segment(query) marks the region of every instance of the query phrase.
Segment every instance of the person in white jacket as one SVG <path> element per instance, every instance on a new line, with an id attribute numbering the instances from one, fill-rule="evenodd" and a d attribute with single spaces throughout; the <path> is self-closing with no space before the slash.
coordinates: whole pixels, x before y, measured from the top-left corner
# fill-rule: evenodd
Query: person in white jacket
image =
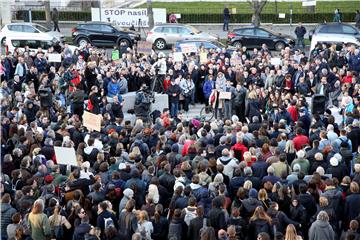
<path id="1" fill-rule="evenodd" d="M 238 160 L 234 158 L 231 156 L 229 150 L 225 148 L 225 149 L 222 150 L 222 155 L 221 157 L 217 159 L 217 165 L 224 165 L 224 169 L 223 173 L 229 177 L 231 179 L 233 175 L 234 170 L 239 166 Z"/>

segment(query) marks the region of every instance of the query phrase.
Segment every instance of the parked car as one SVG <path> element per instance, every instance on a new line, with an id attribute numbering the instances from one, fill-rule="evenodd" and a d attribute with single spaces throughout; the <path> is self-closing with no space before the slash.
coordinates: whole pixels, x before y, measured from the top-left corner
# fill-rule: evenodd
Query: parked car
<path id="1" fill-rule="evenodd" d="M 216 36 L 200 31 L 194 27 L 189 25 L 179 24 L 175 24 L 161 24 L 156 26 L 147 33 L 146 41 L 153 43 L 157 49 L 162 50 L 170 46 L 170 45 L 174 45 L 177 41 L 182 40 L 189 40 L 200 39 L 213 41 L 218 40 L 218 36 Z"/>
<path id="2" fill-rule="evenodd" d="M 202 45 L 207 50 L 213 49 L 215 50 L 222 49 L 226 48 L 226 46 L 220 42 L 218 41 L 203 40 L 199 39 L 200 40 L 181 40 L 176 42 L 175 44 L 175 48 L 177 52 L 181 52 L 181 45 L 184 44 L 194 44 L 198 50 Z M 230 55 L 237 49 L 234 47 L 229 46 L 228 48 L 227 46 L 226 52 L 230 54 Z"/>
<path id="3" fill-rule="evenodd" d="M 25 36 L 31 38 L 38 37 L 38 36 L 55 38 L 58 41 L 64 42 L 64 35 L 56 31 L 52 31 L 49 29 L 41 25 L 33 23 L 9 23 L 11 24 L 6 24 L 0 31 L 0 38 L 1 42 L 5 41 L 6 37 L 19 36 Z"/>
<path id="4" fill-rule="evenodd" d="M 360 36 L 358 37 L 357 37 L 353 35 L 331 34 L 314 34 L 312 38 L 310 48 L 310 52 L 315 48 L 317 44 L 322 44 L 324 43 L 328 45 L 335 44 L 345 44 L 349 45 L 353 44 L 356 46 L 360 46 Z"/>
<path id="5" fill-rule="evenodd" d="M 104 22 L 89 22 L 79 24 L 74 28 L 72 30 L 72 35 L 73 43 L 76 45 L 82 46 L 90 43 L 95 46 L 106 47 L 113 47 L 114 45 L 118 45 L 123 44 L 127 46 L 132 46 L 137 41 L 141 39 L 140 34 L 135 31 L 127 30 L 113 24 Z"/>
<path id="6" fill-rule="evenodd" d="M 51 37 L 47 36 L 38 36 L 30 38 L 26 36 L 23 36 L 20 35 L 16 36 L 9 36 L 1 43 L 2 47 L 5 47 L 7 53 L 8 52 L 12 52 L 12 53 L 17 49 L 24 51 L 25 47 L 28 46 L 30 51 L 37 52 L 39 48 L 43 48 L 42 49 L 45 53 L 51 47 L 53 47 L 55 51 L 56 52 L 60 53 L 64 47 L 64 44 Z M 68 47 L 71 51 L 72 53 L 77 47 L 76 46 L 68 45 Z"/>
<path id="7" fill-rule="evenodd" d="M 326 35 L 330 34 L 345 35 L 352 35 L 356 37 L 360 37 L 360 31 L 356 28 L 353 26 L 349 24 L 339 23 L 324 23 L 319 25 L 314 29 L 309 31 L 309 39 L 311 40 L 313 36 L 318 35 Z"/>
<path id="8" fill-rule="evenodd" d="M 266 44 L 269 49 L 273 49 L 280 50 L 287 46 L 292 46 L 295 42 L 293 37 L 279 33 L 276 33 L 264 28 L 256 27 L 243 27 L 245 28 L 234 29 L 232 32 L 228 33 L 228 39 L 227 43 L 238 48 L 245 46 L 248 48 L 259 48 L 262 44 Z"/>

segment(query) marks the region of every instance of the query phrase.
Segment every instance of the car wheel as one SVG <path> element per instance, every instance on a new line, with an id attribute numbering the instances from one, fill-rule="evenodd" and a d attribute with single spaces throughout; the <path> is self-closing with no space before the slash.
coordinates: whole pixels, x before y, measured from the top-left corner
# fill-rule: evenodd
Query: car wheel
<path id="1" fill-rule="evenodd" d="M 79 38 L 78 41 L 77 40 L 79 46 L 84 46 L 88 44 L 89 43 L 88 39 L 84 38 Z"/>
<path id="2" fill-rule="evenodd" d="M 155 42 L 155 46 L 158 50 L 162 50 L 166 48 L 166 43 L 164 39 L 157 39 Z"/>
<path id="3" fill-rule="evenodd" d="M 6 46 L 6 37 L 5 37 L 3 38 L 2 38 L 0 43 L 1 43 L 2 46 Z"/>
<path id="4" fill-rule="evenodd" d="M 242 43 L 239 41 L 237 41 L 233 43 L 233 46 L 237 48 L 241 48 L 242 47 Z"/>
<path id="5" fill-rule="evenodd" d="M 131 45 L 130 41 L 126 39 L 120 39 L 119 44 L 119 46 L 125 46 L 130 47 Z M 123 44 L 125 45 L 122 45 Z"/>
<path id="6" fill-rule="evenodd" d="M 278 52 L 279 51 L 285 48 L 285 44 L 282 42 L 278 42 L 275 44 L 275 48 Z"/>

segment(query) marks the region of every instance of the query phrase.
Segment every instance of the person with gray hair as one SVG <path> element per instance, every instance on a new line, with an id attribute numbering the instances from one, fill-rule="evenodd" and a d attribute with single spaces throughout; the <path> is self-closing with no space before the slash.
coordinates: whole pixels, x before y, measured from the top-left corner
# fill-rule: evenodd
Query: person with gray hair
<path id="1" fill-rule="evenodd" d="M 312 224 L 309 230 L 309 240 L 333 240 L 335 239 L 335 235 L 334 231 L 329 223 L 329 218 L 328 214 L 324 211 L 320 211 L 317 216 L 317 220 Z"/>

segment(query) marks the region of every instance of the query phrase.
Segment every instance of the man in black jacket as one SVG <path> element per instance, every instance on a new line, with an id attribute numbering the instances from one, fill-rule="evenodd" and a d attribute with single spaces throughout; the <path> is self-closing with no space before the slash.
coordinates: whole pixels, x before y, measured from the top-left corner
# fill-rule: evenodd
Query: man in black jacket
<path id="1" fill-rule="evenodd" d="M 296 26 L 295 32 L 297 39 L 296 43 L 296 47 L 303 49 L 304 49 L 305 45 L 304 44 L 304 36 L 306 33 L 306 29 L 302 24 L 300 21 L 297 27 Z"/>
<path id="2" fill-rule="evenodd" d="M 212 201 L 212 208 L 209 212 L 209 218 L 210 226 L 213 227 L 216 233 L 221 229 L 225 229 L 226 227 L 225 213 L 224 212 L 222 208 L 223 204 L 223 201 L 225 201 L 225 199 L 219 196 L 217 197 L 215 197 Z"/>
<path id="3" fill-rule="evenodd" d="M 245 101 L 247 92 L 246 88 L 242 86 L 243 85 L 239 83 L 236 85 L 236 89 L 234 93 L 233 103 L 233 107 L 235 111 L 235 114 L 240 118 L 238 119 L 242 122 L 244 122 L 246 121 L 245 116 Z"/>
<path id="4" fill-rule="evenodd" d="M 198 206 L 196 210 L 197 217 L 191 220 L 188 228 L 188 232 L 187 235 L 189 240 L 195 240 L 200 239 L 200 230 L 205 226 L 203 225 L 207 225 L 207 220 L 208 219 L 204 218 L 204 209 L 202 206 Z"/>
<path id="5" fill-rule="evenodd" d="M 181 93 L 181 89 L 179 85 L 175 83 L 175 79 L 171 79 L 171 84 L 167 90 L 167 94 L 169 95 L 169 102 L 170 110 L 170 114 L 172 118 L 177 117 L 177 115 L 179 107 L 179 98 Z"/>

